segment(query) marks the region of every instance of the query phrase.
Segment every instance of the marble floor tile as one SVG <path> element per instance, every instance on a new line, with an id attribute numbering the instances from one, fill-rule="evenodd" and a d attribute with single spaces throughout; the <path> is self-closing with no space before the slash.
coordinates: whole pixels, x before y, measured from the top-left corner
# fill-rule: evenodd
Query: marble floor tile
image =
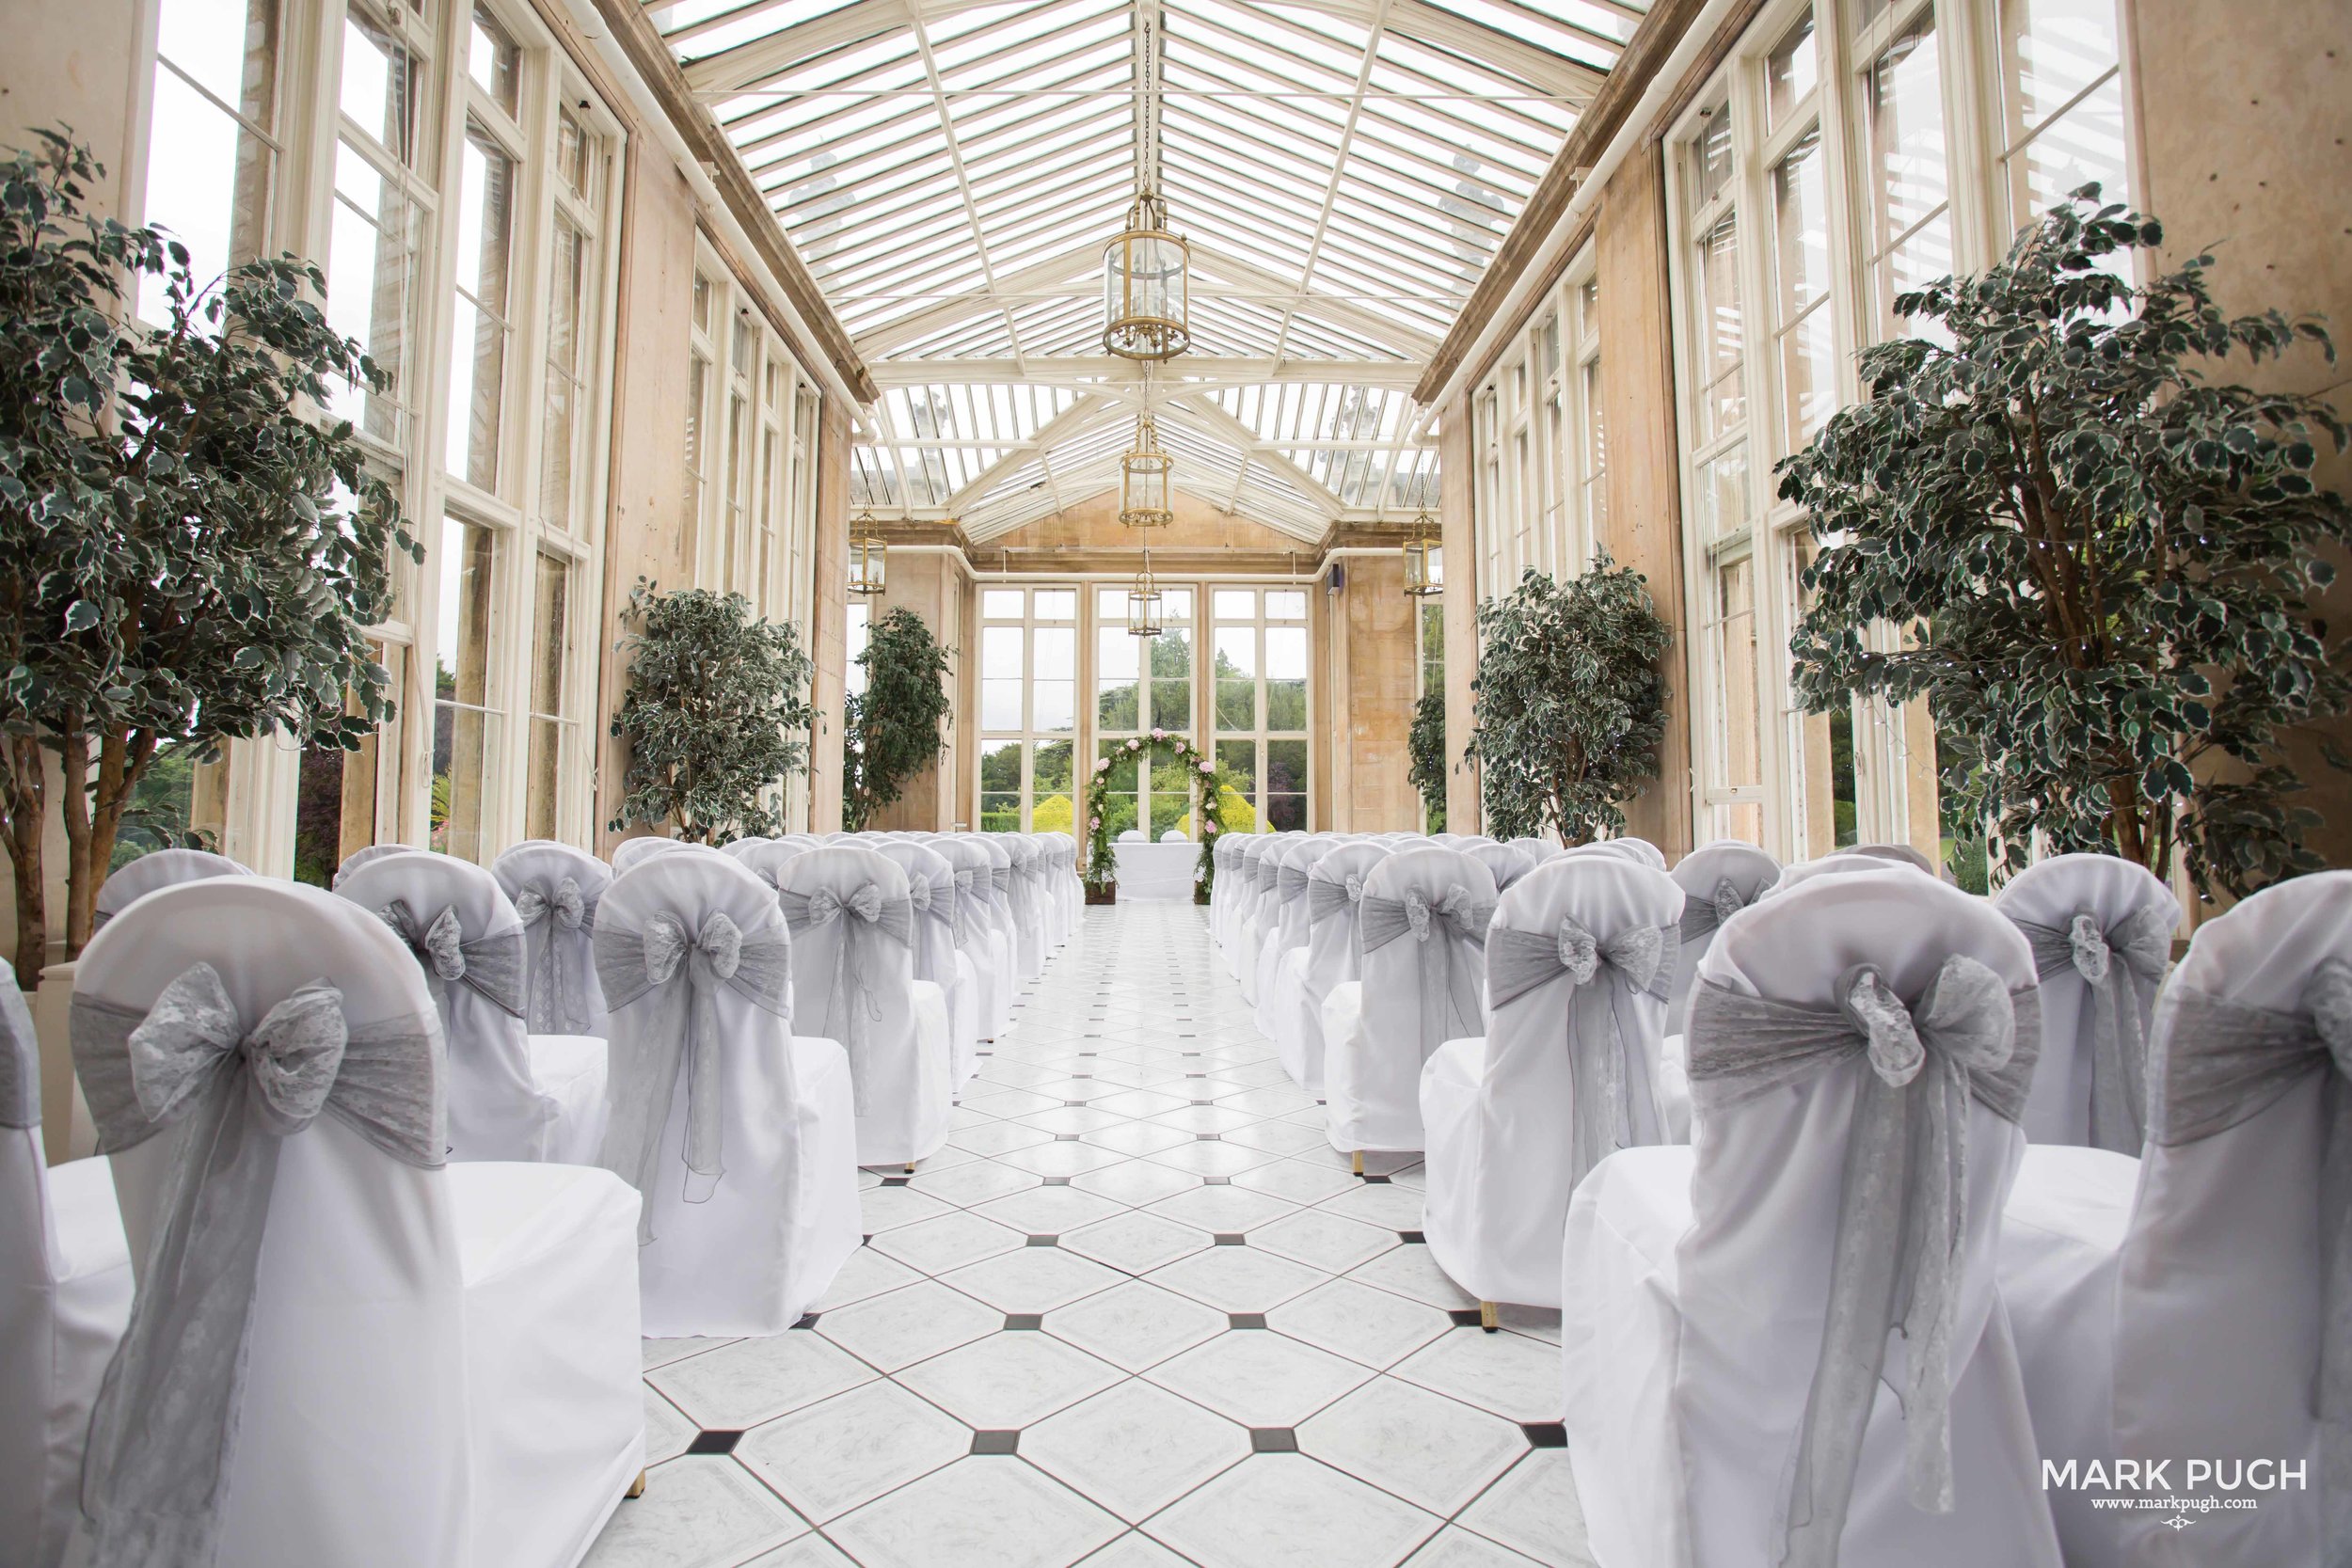
<path id="1" fill-rule="evenodd" d="M 1401 1243 L 1399 1233 L 1318 1210 L 1309 1208 L 1248 1231 L 1249 1248 L 1269 1251 L 1332 1275 L 1342 1274 Z"/>
<path id="2" fill-rule="evenodd" d="M 1118 1518 L 1014 1456 L 966 1458 L 882 1497 L 829 1526 L 827 1533 L 865 1568 L 1067 1568 L 1123 1532 Z"/>
<path id="3" fill-rule="evenodd" d="M 1201 1185 L 1200 1177 L 1144 1159 L 1126 1159 L 1114 1165 L 1072 1178 L 1071 1185 L 1126 1205 L 1141 1206 Z"/>
<path id="4" fill-rule="evenodd" d="M 1488 1334 L 1469 1326 L 1454 1330 L 1393 1367 L 1394 1375 L 1518 1422 L 1550 1422 L 1560 1420 L 1562 1394 L 1559 1351 L 1554 1346 L 1507 1331 Z"/>
<path id="5" fill-rule="evenodd" d="M 1512 1422 L 1389 1376 L 1373 1380 L 1309 1419 L 1297 1432 L 1298 1449 L 1434 1513 L 1450 1517 L 1531 1449 L 1524 1433 Z"/>
<path id="6" fill-rule="evenodd" d="M 1022 1433 L 1020 1455 L 1131 1523 L 1138 1523 L 1252 1451 L 1248 1433 L 1243 1428 L 1146 1382 L 1131 1379 L 1054 1416 Z"/>
<path id="7" fill-rule="evenodd" d="M 919 1174 L 911 1180 L 909 1190 L 942 1204 L 968 1208 L 1042 1183 L 1041 1174 L 1017 1166 L 1011 1162 L 1037 1149 L 1062 1147 L 1050 1142 L 932 1174 Z M 886 1234 L 892 1226 L 873 1224 L 874 1215 L 867 1216 L 870 1230 Z"/>
<path id="8" fill-rule="evenodd" d="M 876 1381 L 758 1427 L 740 1439 L 735 1456 L 803 1514 L 820 1524 L 969 1453 L 972 1430 L 894 1383 Z"/>
<path id="9" fill-rule="evenodd" d="M 871 1249 L 931 1276 L 1025 1245 L 1025 1234 L 974 1214 L 960 1211 L 877 1235 Z"/>
<path id="10" fill-rule="evenodd" d="M 1009 1314 L 1041 1314 L 1126 1281 L 1124 1273 L 1062 1248 L 1026 1246 L 946 1275 L 942 1282 Z"/>
<path id="11" fill-rule="evenodd" d="M 1386 1369 L 1451 1330 L 1454 1324 L 1440 1309 L 1348 1279 L 1334 1279 L 1275 1308 L 1268 1315 L 1268 1327 L 1367 1365 Z"/>
<path id="12" fill-rule="evenodd" d="M 985 1431 L 1017 1430 L 1121 1381 L 1120 1370 L 1041 1331 L 999 1333 L 898 1373 L 898 1381 L 972 1427 Z"/>
<path id="13" fill-rule="evenodd" d="M 928 1279 L 821 1315 L 815 1332 L 882 1372 L 892 1372 L 1001 1329 L 1003 1311 L 945 1284 Z"/>
<path id="14" fill-rule="evenodd" d="M 1268 1330 L 1232 1330 L 1149 1370 L 1148 1380 L 1251 1428 L 1294 1427 L 1375 1375 L 1370 1369 Z"/>
<path id="15" fill-rule="evenodd" d="M 1122 1212 L 1123 1205 L 1073 1186 L 1041 1186 L 976 1206 L 976 1212 L 987 1218 L 1031 1235 L 1057 1235 Z"/>
<path id="16" fill-rule="evenodd" d="M 1231 1468 L 1148 1522 L 1146 1531 L 1205 1568 L 1389 1568 L 1400 1562 L 1441 1526 L 1438 1518 L 1301 1454 L 1266 1453 Z"/>
<path id="17" fill-rule="evenodd" d="M 796 1330 L 771 1337 L 749 1339 L 657 1370 L 648 1381 L 702 1429 L 743 1430 L 873 1379 L 875 1370 L 814 1332 Z"/>
<path id="18" fill-rule="evenodd" d="M 1152 1271 L 1148 1282 L 1185 1294 L 1229 1313 L 1263 1313 L 1322 1283 L 1328 1276 L 1320 1271 L 1250 1245 L 1216 1245 Z"/>
<path id="19" fill-rule="evenodd" d="M 1550 1568 L 1594 1568 L 1588 1546 L 1583 1513 L 1570 1474 L 1570 1462 L 1565 1449 L 1534 1449 L 1460 1514 L 1459 1524 Z"/>
<path id="20" fill-rule="evenodd" d="M 1214 1244 L 1212 1234 L 1150 1213 L 1131 1212 L 1119 1214 L 1061 1235 L 1058 1246 L 1131 1275 L 1139 1275 Z"/>
<path id="21" fill-rule="evenodd" d="M 1131 1372 L 1139 1372 L 1226 1332 L 1230 1324 L 1229 1315 L 1202 1303 L 1140 1281 L 1132 1281 L 1045 1315 L 1043 1328 L 1058 1338 Z"/>
<path id="22" fill-rule="evenodd" d="M 1279 1198 L 1230 1184 L 1216 1187 L 1203 1186 L 1147 1205 L 1147 1212 L 1214 1233 L 1243 1232 L 1295 1212 L 1295 1206 Z"/>
<path id="23" fill-rule="evenodd" d="M 734 1568 L 755 1555 L 805 1534 L 810 1528 L 730 1457 L 687 1457 L 650 1468 L 644 1496 L 622 1501 L 583 1561 L 583 1568 Z"/>

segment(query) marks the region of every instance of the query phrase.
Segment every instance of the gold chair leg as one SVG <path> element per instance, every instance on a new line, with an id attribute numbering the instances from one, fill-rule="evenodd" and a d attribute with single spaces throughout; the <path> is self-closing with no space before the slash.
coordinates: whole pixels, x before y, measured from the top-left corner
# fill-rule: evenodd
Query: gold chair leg
<path id="1" fill-rule="evenodd" d="M 626 1497 L 632 1499 L 642 1497 L 647 1486 L 647 1474 L 645 1470 L 641 1470 L 625 1494 Z"/>
<path id="2" fill-rule="evenodd" d="M 1499 1316 L 1497 1305 L 1490 1301 L 1481 1301 L 1479 1305 L 1481 1326 L 1483 1331 L 1490 1334 L 1499 1331 Z"/>
<path id="3" fill-rule="evenodd" d="M 1365 1174 L 1363 1151 L 1358 1150 L 1353 1153 L 1352 1160 L 1352 1171 L 1355 1176 L 1360 1177 Z"/>
<path id="4" fill-rule="evenodd" d="M 914 1162 L 907 1162 L 904 1166 L 905 1172 L 910 1174 L 914 1173 L 916 1169 L 916 1165 Z"/>

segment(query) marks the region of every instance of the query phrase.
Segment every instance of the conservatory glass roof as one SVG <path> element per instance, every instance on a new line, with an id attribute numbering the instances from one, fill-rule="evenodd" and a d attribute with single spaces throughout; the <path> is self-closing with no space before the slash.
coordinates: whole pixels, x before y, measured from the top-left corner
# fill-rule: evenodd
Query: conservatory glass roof
<path id="1" fill-rule="evenodd" d="M 881 395 L 853 451 L 853 502 L 884 515 L 951 516 L 982 540 L 1112 487 L 1137 411 L 1154 411 L 1182 490 L 1309 541 L 1341 519 L 1406 515 L 1436 501 L 1435 443 L 1408 391 L 1645 8 L 1646 0 L 670 0 L 647 8 L 856 345 Z M 1101 251 L 1142 185 L 1157 187 L 1193 247 L 1192 352 L 1146 374 L 1101 349 Z"/>

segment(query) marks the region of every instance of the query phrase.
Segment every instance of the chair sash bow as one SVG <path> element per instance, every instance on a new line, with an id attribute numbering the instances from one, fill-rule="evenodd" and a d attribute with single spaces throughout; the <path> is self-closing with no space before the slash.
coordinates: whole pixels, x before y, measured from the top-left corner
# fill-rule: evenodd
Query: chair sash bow
<path id="1" fill-rule="evenodd" d="M 771 924 L 747 933 L 724 911 L 708 911 L 691 933 L 678 916 L 664 910 L 650 916 L 640 932 L 600 923 L 594 934 L 596 960 L 610 1008 L 614 1012 L 650 996 L 655 1009 L 626 1047 L 612 1051 L 608 1098 L 612 1115 L 601 1162 L 650 1199 L 661 1139 L 682 1069 L 688 1099 L 685 1121 L 683 1197 L 687 1202 L 707 1202 L 723 1175 L 723 1036 L 717 1009 L 718 992 L 724 987 L 774 1015 L 788 1020 L 789 945 L 787 935 Z M 651 1202 L 640 1205 L 640 1244 L 654 1240 Z"/>
<path id="2" fill-rule="evenodd" d="M 1751 896 L 1727 877 L 1720 878 L 1708 895 L 1686 894 L 1678 932 L 1680 942 L 1689 944 L 1707 937 L 1753 901 Z"/>
<path id="3" fill-rule="evenodd" d="M 2175 984 L 2165 997 L 2166 1013 L 2150 1142 L 2171 1148 L 2193 1144 L 2245 1122 L 2320 1074 L 2328 1127 L 2317 1196 L 2322 1272 L 2321 1345 L 2313 1402 L 2319 1428 L 2322 1540 L 2333 1543 L 2352 1542 L 2352 963 L 2332 958 L 2317 964 L 2296 1008 L 2265 1009 Z"/>
<path id="4" fill-rule="evenodd" d="M 2084 980 L 2092 1014 L 2090 1145 L 2137 1157 L 2146 1136 L 2148 1034 L 2157 990 L 2169 964 L 2172 924 L 2160 906 L 2144 906 L 2106 929 L 2090 911 L 2078 912 L 2062 927 L 2020 920 L 2015 923 L 2028 941 L 2042 979 L 2071 971 Z"/>
<path id="5" fill-rule="evenodd" d="M 1487 928 L 1495 910 L 1492 902 L 1479 902 L 1468 889 L 1456 883 L 1433 901 L 1422 889 L 1408 889 L 1396 900 L 1366 893 L 1359 901 L 1359 949 L 1366 957 L 1410 933 L 1414 941 L 1419 970 L 1419 1046 L 1423 1060 L 1448 1038 L 1447 1006 L 1468 1028 L 1478 1028 L 1484 1016 L 1479 997 Z"/>
<path id="6" fill-rule="evenodd" d="M 591 1028 L 581 987 L 566 987 L 568 936 L 593 927 L 593 906 L 584 896 L 576 877 L 564 876 L 550 887 L 528 885 L 515 897 L 514 906 L 529 941 L 538 942 L 538 957 L 532 962 L 529 988 L 529 1026 L 532 1032 L 580 1034 Z"/>
<path id="7" fill-rule="evenodd" d="M 466 940 L 454 907 L 447 907 L 429 923 L 421 922 L 405 899 L 395 898 L 377 910 L 378 916 L 416 953 L 439 1003 L 447 984 L 463 983 L 512 1016 L 524 1017 L 522 987 L 524 935 L 519 927 Z"/>
<path id="8" fill-rule="evenodd" d="M 215 1560 L 227 1473 L 235 1450 L 252 1304 L 281 1140 L 331 1112 L 389 1157 L 424 1169 L 442 1164 L 446 1119 L 436 1070 L 437 1024 L 420 1020 L 423 1031 L 350 1031 L 339 990 L 320 980 L 296 989 L 247 1028 L 212 966 L 199 962 L 169 983 L 144 1012 L 83 995 L 73 1002 L 73 1047 L 104 1153 L 130 1148 L 183 1119 L 128 1328 L 109 1365 L 92 1416 L 81 1506 L 93 1526 L 93 1562 L 103 1568 L 166 1563 L 204 1568 Z"/>
<path id="9" fill-rule="evenodd" d="M 1319 923 L 1331 914 L 1361 901 L 1364 880 L 1362 874 L 1350 872 L 1340 878 L 1311 877 L 1307 889 L 1310 924 Z"/>
<path id="10" fill-rule="evenodd" d="M 1778 1562 L 1818 1568 L 1835 1564 L 1889 1331 L 1901 1331 L 1906 1348 L 1902 1398 L 1909 1501 L 1926 1513 L 1947 1513 L 1954 1506 L 1949 1426 L 1951 1352 L 1966 1220 L 1968 1106 L 1972 1098 L 2012 1123 L 2020 1116 L 2041 1040 L 2038 989 L 2010 992 L 1994 971 L 1972 958 L 1952 955 L 1914 1006 L 1906 1006 L 1873 966 L 1856 966 L 1839 979 L 1834 1009 L 1744 996 L 1703 977 L 1693 990 L 1689 1022 L 1690 1072 L 1694 1101 L 1708 1111 L 1740 1103 L 1862 1054 L 1867 1062 L 1852 1109 L 1820 1354 L 1798 1434 Z"/>
<path id="11" fill-rule="evenodd" d="M 850 1067 L 854 1110 L 861 1116 L 869 1112 L 871 1079 L 871 1026 L 882 1018 L 882 1003 L 874 989 L 887 956 L 886 942 L 912 947 L 912 900 L 907 896 L 886 897 L 878 885 L 867 881 L 846 896 L 826 887 L 805 895 L 785 890 L 778 895 L 787 925 L 797 938 L 811 929 L 838 923 L 834 976 L 819 1033 L 841 1043 Z"/>

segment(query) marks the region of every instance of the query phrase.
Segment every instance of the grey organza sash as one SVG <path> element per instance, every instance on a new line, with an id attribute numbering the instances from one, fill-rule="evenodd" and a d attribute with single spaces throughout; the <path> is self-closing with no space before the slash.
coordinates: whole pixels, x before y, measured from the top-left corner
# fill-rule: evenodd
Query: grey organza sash
<path id="1" fill-rule="evenodd" d="M 1573 989 L 1567 1007 L 1567 1043 L 1571 1074 L 1570 1179 L 1572 1186 L 1611 1152 L 1656 1139 L 1655 1114 L 1646 1127 L 1634 1125 L 1631 1084 L 1650 1071 L 1640 1027 L 1620 1011 L 1631 992 L 1665 1000 L 1675 962 L 1678 934 L 1674 927 L 1634 926 L 1599 942 L 1581 922 L 1565 917 L 1551 933 L 1500 927 L 1489 930 L 1486 946 L 1488 997 L 1497 1010 L 1551 981 L 1565 978 Z"/>
<path id="2" fill-rule="evenodd" d="M 953 953 L 958 938 L 958 904 L 956 881 L 953 872 L 944 872 L 931 879 L 910 875 L 910 904 L 913 913 L 935 925 L 945 941 L 943 955 L 946 967 L 952 971 Z"/>
<path id="3" fill-rule="evenodd" d="M 812 928 L 838 922 L 842 927 L 836 946 L 834 973 L 819 1034 L 842 1043 L 850 1067 L 854 1112 L 862 1117 L 869 1112 L 871 1026 L 882 1018 L 882 1003 L 872 988 L 891 958 L 886 943 L 912 946 L 912 908 L 909 896 L 886 897 L 876 884 L 866 883 L 846 897 L 827 888 L 804 895 L 784 890 L 778 895 L 787 924 L 796 938 Z"/>
<path id="4" fill-rule="evenodd" d="M 956 947 L 961 948 L 970 945 L 977 931 L 974 904 L 976 871 L 968 869 L 953 872 L 954 896 L 951 903 L 953 938 Z"/>
<path id="5" fill-rule="evenodd" d="M 2297 1011 L 2275 1010 L 2232 1001 L 2176 985 L 2169 995 L 2150 1141 L 2166 1148 L 2191 1145 L 2242 1124 L 2320 1075 L 2327 1132 L 2318 1195 L 2322 1282 L 2321 1338 L 2314 1402 L 2319 1427 L 2322 1539 L 2339 1547 L 2352 1541 L 2352 963 L 2330 958 L 2317 965 Z"/>
<path id="6" fill-rule="evenodd" d="M 1278 899 L 1285 903 L 1306 892 L 1309 885 L 1309 873 L 1305 868 L 1283 866 L 1278 873 L 1276 887 Z"/>
<path id="7" fill-rule="evenodd" d="M 513 1017 L 524 1016 L 522 986 L 527 943 L 520 926 L 466 941 L 454 908 L 446 908 L 429 924 L 420 921 L 405 900 L 394 898 L 376 912 L 417 955 L 438 1004 L 448 984 L 464 983 Z"/>
<path id="8" fill-rule="evenodd" d="M 723 1037 L 715 1002 L 723 987 L 778 1018 L 789 1020 L 789 938 L 771 924 L 747 934 L 724 912 L 707 912 L 691 936 L 678 916 L 663 911 L 648 917 L 642 930 L 623 929 L 608 920 L 592 936 L 598 975 L 611 1013 L 646 998 L 647 1013 L 611 1052 L 608 1096 L 610 1118 L 600 1164 L 619 1175 L 649 1201 L 640 1204 L 640 1245 L 654 1240 L 652 1196 L 660 1148 L 683 1066 L 686 1078 L 683 1200 L 707 1202 L 723 1174 Z"/>
<path id="9" fill-rule="evenodd" d="M 2078 911 L 2063 928 L 2022 920 L 2013 922 L 2028 941 L 2042 979 L 2072 970 L 2084 979 L 2092 1006 L 2091 1081 L 2090 1138 L 2091 1146 L 2138 1157 L 2146 1133 L 2148 1031 L 2158 989 L 2169 965 L 2173 921 L 2158 907 L 2149 905 L 2105 929 L 2093 914 Z"/>
<path id="10" fill-rule="evenodd" d="M 1307 888 L 1309 919 L 1311 926 L 1361 900 L 1364 878 L 1361 874 L 1350 873 L 1343 879 L 1311 879 Z"/>
<path id="11" fill-rule="evenodd" d="M 1693 989 L 1688 1029 L 1690 1079 L 1695 1106 L 1713 1115 L 1862 1055 L 1867 1060 L 1849 1131 L 1820 1357 L 1810 1383 L 1792 1464 L 1778 1563 L 1808 1568 L 1836 1564 L 1864 1435 L 1892 1330 L 1906 1338 L 1906 1381 L 1901 1389 L 1908 1500 L 1926 1513 L 1948 1513 L 1953 1505 L 1949 1423 L 1950 1357 L 1966 1223 L 1969 1103 L 1972 1099 L 2011 1123 L 2022 1114 L 2041 1042 L 2038 989 L 2010 991 L 1993 969 L 1956 954 L 1947 958 L 1915 1006 L 1906 1007 L 1873 966 L 1857 966 L 1839 978 L 1837 1008 L 1822 1008 L 1744 996 L 1703 977 Z"/>
<path id="12" fill-rule="evenodd" d="M 124 1151 L 185 1119 L 163 1183 L 161 1208 L 126 1331 L 107 1369 L 93 1413 L 83 1471 L 82 1508 L 90 1522 L 96 1568 L 205 1568 L 215 1560 L 228 1474 L 236 1448 L 253 1297 L 282 1139 L 329 1113 L 390 1158 L 420 1168 L 438 1167 L 445 1154 L 445 1108 L 437 1073 L 437 1029 L 351 1032 L 339 990 L 320 980 L 298 988 L 247 1028 L 211 965 L 199 962 L 171 982 L 146 1011 L 77 995 L 72 1006 L 72 1051 L 104 1154 Z"/>
<path id="13" fill-rule="evenodd" d="M 1705 939 L 1753 900 L 1729 878 L 1719 878 L 1710 893 L 1704 897 L 1694 894 L 1686 894 L 1678 928 L 1678 942 L 1683 944 L 1691 944 Z"/>
<path id="14" fill-rule="evenodd" d="M 550 887 L 526 886 L 513 901 L 527 938 L 534 929 L 540 933 L 540 952 L 529 974 L 529 1029 L 535 1033 L 582 1034 L 592 1026 L 584 1003 L 584 985 L 566 985 L 565 934 L 582 930 L 593 932 L 596 900 L 584 895 L 576 878 L 564 875 Z"/>
<path id="15" fill-rule="evenodd" d="M 38 1128 L 40 1124 L 40 1078 L 37 1035 L 26 1001 L 11 977 L 0 976 L 0 1127 L 22 1130 Z"/>
<path id="16" fill-rule="evenodd" d="M 1409 934 L 1414 939 L 1419 968 L 1419 1046 L 1423 1058 L 1444 1042 L 1446 1006 L 1450 999 L 1456 1016 L 1474 1028 L 1483 1016 L 1479 993 L 1483 976 L 1484 946 L 1495 906 L 1491 901 L 1477 901 L 1467 888 L 1456 883 L 1434 901 L 1419 890 L 1408 890 L 1398 900 L 1367 894 L 1359 902 L 1359 952 L 1367 956 Z"/>
<path id="17" fill-rule="evenodd" d="M 992 883 L 999 895 L 1009 893 L 1012 866 L 992 866 L 990 874 Z"/>

